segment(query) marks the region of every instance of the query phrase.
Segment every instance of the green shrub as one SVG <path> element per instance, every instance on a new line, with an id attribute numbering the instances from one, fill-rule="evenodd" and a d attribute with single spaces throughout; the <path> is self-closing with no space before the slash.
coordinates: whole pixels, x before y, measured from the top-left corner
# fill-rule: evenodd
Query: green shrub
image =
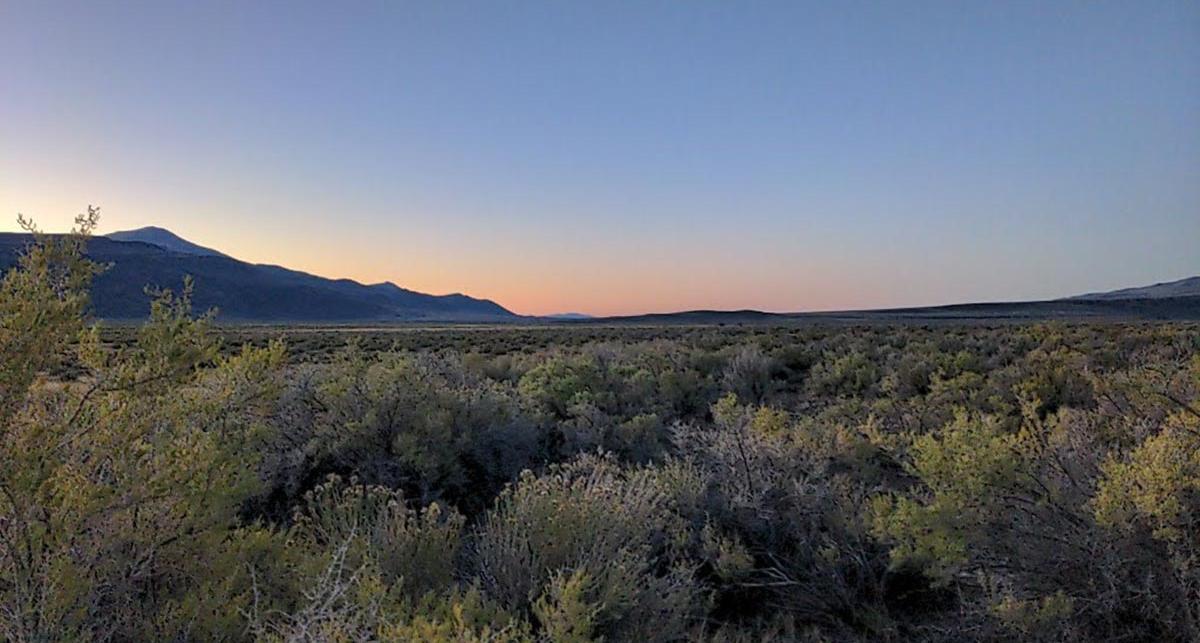
<path id="1" fill-rule="evenodd" d="M 666 496 L 643 473 L 622 470 L 611 458 L 586 456 L 567 465 L 556 466 L 543 476 L 524 473 L 519 482 L 501 494 L 494 509 L 476 534 L 473 547 L 475 570 L 482 589 L 506 607 L 525 614 L 536 606 L 543 627 L 619 640 L 671 641 L 683 638 L 695 622 L 703 603 L 701 592 L 687 569 L 670 565 L 670 547 L 678 520 L 668 509 Z"/>
<path id="2" fill-rule="evenodd" d="M 306 494 L 306 503 L 297 513 L 293 529 L 296 537 L 321 551 L 346 545 L 348 562 L 356 566 L 368 561 L 377 571 L 382 582 L 389 587 L 401 586 L 410 597 L 418 598 L 429 592 L 446 590 L 452 586 L 464 518 L 452 509 L 444 509 L 435 503 L 419 510 L 408 508 L 400 492 L 351 480 L 348 484 L 333 476 L 329 481 Z"/>

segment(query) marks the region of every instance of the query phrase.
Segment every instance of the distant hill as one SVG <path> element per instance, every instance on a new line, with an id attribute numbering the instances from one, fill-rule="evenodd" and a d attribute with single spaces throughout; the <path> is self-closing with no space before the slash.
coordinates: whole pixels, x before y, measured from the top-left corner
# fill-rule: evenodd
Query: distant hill
<path id="1" fill-rule="evenodd" d="M 186 274 L 195 278 L 194 307 L 199 311 L 216 308 L 222 321 L 260 323 L 338 323 L 435 321 L 458 322 L 504 322 L 522 319 L 494 302 L 458 294 L 438 296 L 416 292 L 388 283 L 365 285 L 348 279 L 332 280 L 276 266 L 245 263 L 183 240 L 172 234 L 134 232 L 170 246 L 138 240 L 125 241 L 99 236 L 88 240 L 87 255 L 96 262 L 111 264 L 111 268 L 96 279 L 92 292 L 93 311 L 97 317 L 110 320 L 138 320 L 149 316 L 149 297 L 144 293 L 147 286 L 180 289 Z M 13 266 L 23 248 L 33 241 L 31 235 L 0 232 L 0 271 Z"/>
<path id="2" fill-rule="evenodd" d="M 1000 323 L 1056 320 L 1079 321 L 1200 321 L 1200 296 L 1194 297 L 1166 297 L 1154 299 L 1065 299 L 1044 301 L 980 303 L 874 310 L 792 313 L 772 313 L 753 310 L 724 311 L 702 310 L 601 318 L 589 320 L 562 320 L 558 323 L 642 324 L 647 325 L 670 324 L 694 325 L 729 324 L 755 325 L 794 324 L 864 324 L 887 323 L 922 324 L 955 323 Z"/>
<path id="3" fill-rule="evenodd" d="M 277 266 L 246 263 L 188 241 L 162 228 L 149 227 L 89 239 L 88 254 L 93 260 L 112 265 L 94 284 L 92 296 L 94 314 L 103 319 L 129 321 L 145 318 L 149 311 L 148 285 L 178 289 L 188 274 L 195 279 L 194 304 L 197 310 L 218 309 L 221 321 L 255 323 L 512 322 L 542 320 L 547 323 L 714 324 L 896 323 L 1002 322 L 1044 320 L 1200 320 L 1200 277 L 1047 301 L 982 303 L 876 310 L 807 313 L 771 313 L 753 310 L 726 311 L 702 310 L 614 317 L 592 317 L 573 312 L 536 318 L 520 317 L 492 301 L 459 294 L 433 295 L 408 290 L 391 283 L 367 285 L 347 279 L 329 279 Z M 9 269 L 33 238 L 28 234 L 0 233 L 0 271 Z"/>
<path id="4" fill-rule="evenodd" d="M 1175 281 L 1159 283 L 1148 286 L 1128 288 L 1112 291 L 1086 294 L 1070 298 L 1077 300 L 1114 300 L 1137 299 L 1156 299 L 1180 297 L 1200 297 L 1200 275 Z"/>
<path id="5" fill-rule="evenodd" d="M 1200 276 L 1176 281 L 1053 300 L 1018 302 L 994 302 L 886 309 L 799 313 L 772 313 L 754 310 L 699 310 L 577 320 L 556 320 L 565 323 L 680 324 L 704 325 L 715 324 L 895 323 L 993 323 L 1050 320 L 1066 320 L 1151 321 L 1155 320 L 1200 321 Z"/>
<path id="6" fill-rule="evenodd" d="M 131 230 L 115 232 L 104 236 L 115 241 L 130 241 L 147 243 L 178 253 L 202 256 L 216 256 L 225 257 L 226 255 L 215 250 L 198 245 L 188 241 L 163 228 L 151 226 Z"/>

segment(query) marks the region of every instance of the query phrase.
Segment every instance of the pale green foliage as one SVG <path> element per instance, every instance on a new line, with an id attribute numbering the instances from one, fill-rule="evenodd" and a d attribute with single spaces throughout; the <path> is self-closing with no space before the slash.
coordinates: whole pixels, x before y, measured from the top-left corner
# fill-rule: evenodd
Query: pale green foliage
<path id="1" fill-rule="evenodd" d="M 1150 390 L 1148 401 L 1139 387 L 1122 392 L 1104 386 L 1100 390 L 1114 410 L 1168 396 L 1178 409 L 1151 420 L 1162 423 L 1152 430 L 1122 426 L 1131 415 L 1112 416 L 1094 411 L 1093 385 L 1062 365 L 1063 353 L 1054 351 L 1044 368 L 1014 387 L 1021 414 L 1019 422 L 961 414 L 939 432 L 914 437 L 907 450 L 908 467 L 921 483 L 923 492 L 878 496 L 873 503 L 874 533 L 893 542 L 893 566 L 917 568 L 943 584 L 977 585 L 989 613 L 1013 630 L 1049 640 L 1082 636 L 1083 627 L 1132 628 L 1127 622 L 1097 626 L 1117 610 L 1146 614 L 1164 629 L 1199 635 L 1194 601 L 1200 597 L 1200 577 L 1195 573 L 1198 548 L 1195 497 L 1200 488 L 1196 414 L 1191 407 L 1195 386 L 1178 382 Z M 1143 533 L 1163 541 L 1168 555 L 1163 557 Z M 1084 410 L 1062 406 L 1069 403 L 1082 405 Z"/>
<path id="2" fill-rule="evenodd" d="M 571 416 L 570 406 L 589 402 L 595 405 L 601 404 L 608 405 L 607 393 L 602 390 L 607 373 L 606 364 L 598 359 L 583 359 L 552 358 L 528 370 L 521 378 L 519 388 L 522 396 L 534 405 L 535 410 L 543 414 L 564 419 Z"/>
<path id="3" fill-rule="evenodd" d="M 704 558 L 711 561 L 715 573 L 723 580 L 727 582 L 739 582 L 753 575 L 755 565 L 755 561 L 743 543 L 736 537 L 722 534 L 711 524 L 706 524 L 701 534 Z"/>
<path id="4" fill-rule="evenodd" d="M 1104 467 L 1105 476 L 1096 503 L 1098 519 L 1103 523 L 1116 526 L 1142 519 L 1151 526 L 1156 537 L 1173 543 L 1193 536 L 1200 527 L 1195 499 L 1200 493 L 1200 443 L 1196 431 L 1200 425 L 1193 421 L 1190 428 L 1182 422 L 1146 439 L 1123 460 L 1110 460 Z"/>
<path id="5" fill-rule="evenodd" d="M 1012 596 L 1006 596 L 992 606 L 992 612 L 1007 628 L 1018 633 L 1026 640 L 1061 640 L 1065 633 L 1076 634 L 1070 638 L 1076 638 L 1078 633 L 1064 630 L 1064 622 L 1068 620 L 1074 610 L 1072 599 L 1060 591 L 1038 599 L 1018 599 Z"/>
<path id="6" fill-rule="evenodd" d="M 773 391 L 772 373 L 775 368 L 774 360 L 764 354 L 758 346 L 751 345 L 742 347 L 736 351 L 722 373 L 723 388 L 745 402 L 760 402 Z"/>
<path id="7" fill-rule="evenodd" d="M 444 597 L 428 597 L 411 609 L 409 614 L 379 628 L 379 639 L 385 641 L 435 643 L 532 643 L 539 639 L 532 634 L 532 629 L 527 621 L 514 617 L 494 603 L 489 601 L 474 587 L 463 591 L 456 591 Z"/>
<path id="8" fill-rule="evenodd" d="M 452 509 L 444 509 L 435 503 L 420 510 L 408 508 L 401 494 L 386 488 L 352 482 L 346 484 L 335 477 L 307 494 L 305 505 L 297 514 L 294 531 L 297 538 L 314 546 L 319 550 L 344 543 L 350 565 L 370 563 L 378 572 L 382 582 L 393 588 L 402 586 L 408 595 L 417 598 L 428 592 L 444 589 L 452 584 L 455 560 L 459 551 L 463 517 Z"/>
<path id="9" fill-rule="evenodd" d="M 4 347 L 3 367 L 0 371 L 0 421 L 7 422 L 22 406 L 36 377 L 65 356 L 66 343 L 76 338 L 83 330 L 83 312 L 88 300 L 87 290 L 93 277 L 101 271 L 101 267 L 85 259 L 81 252 L 84 242 L 98 223 L 99 209 L 89 207 L 87 214 L 78 216 L 72 234 L 61 237 L 37 236 L 38 241 L 21 256 L 17 268 L 6 272 L 0 284 L 0 347 Z M 30 222 L 21 218 L 22 227 L 35 232 Z"/>
<path id="10" fill-rule="evenodd" d="M 697 374 L 681 365 L 667 362 L 654 353 L 629 355 L 626 351 L 602 345 L 577 356 L 553 356 L 537 364 L 524 373 L 517 386 L 521 396 L 534 415 L 544 423 L 554 425 L 550 440 L 565 457 L 604 448 L 632 462 L 646 462 L 662 458 L 668 442 L 667 419 L 697 403 L 686 387 L 693 384 Z"/>
<path id="11" fill-rule="evenodd" d="M 595 594 L 590 575 L 581 569 L 570 573 L 559 571 L 550 577 L 546 591 L 533 603 L 532 610 L 543 631 L 546 638 L 555 643 L 587 643 L 604 639 L 595 635 L 598 620 L 603 613 L 604 605 L 594 603 L 592 598 Z"/>
<path id="12" fill-rule="evenodd" d="M 1191 404 L 1200 396 L 1200 355 L 1192 359 L 1189 369 L 1180 374 L 1184 391 L 1180 397 L 1172 394 L 1169 384 L 1161 395 L 1169 400 L 1175 408 L 1166 418 L 1162 430 L 1146 438 L 1123 458 L 1112 458 L 1104 464 L 1105 478 L 1101 485 L 1096 503 L 1097 515 L 1101 522 L 1112 525 L 1126 524 L 1135 519 L 1148 522 L 1157 537 L 1175 543 L 1189 538 L 1200 545 L 1200 515 L 1196 514 L 1200 507 L 1196 499 L 1200 497 L 1200 410 Z"/>
<path id="13" fill-rule="evenodd" d="M 353 566 L 347 561 L 353 538 L 353 533 L 349 539 L 333 547 L 328 565 L 306 584 L 299 607 L 290 613 L 282 610 L 259 611 L 257 599 L 249 616 L 251 630 L 257 640 L 271 642 L 371 641 L 384 621 L 384 602 L 389 599 L 387 589 L 370 563 Z"/>
<path id="14" fill-rule="evenodd" d="M 1021 464 L 1013 435 L 1006 434 L 995 422 L 962 414 L 938 435 L 920 436 L 912 446 L 912 465 L 914 472 L 933 494 L 926 504 L 907 497 L 878 497 L 874 503 L 875 529 L 879 535 L 895 539 L 899 543 L 892 553 L 895 565 L 915 564 L 943 582 L 948 582 L 968 560 L 968 544 L 975 539 L 974 531 L 987 529 L 997 509 L 996 496 L 1020 484 L 1019 476 Z"/>
<path id="15" fill-rule="evenodd" d="M 380 641 L 450 643 L 535 643 L 528 621 L 514 617 L 474 588 L 449 587 L 427 593 L 418 599 L 404 598 L 396 593 L 397 586 L 387 584 L 373 560 L 355 563 L 352 551 L 357 535 L 353 529 L 346 540 L 331 548 L 322 566 L 303 578 L 299 598 L 289 609 L 262 609 L 257 585 L 252 606 L 245 612 L 251 632 L 258 641 Z"/>
<path id="16" fill-rule="evenodd" d="M 1018 395 L 1028 400 L 1035 400 L 1034 410 L 1041 418 L 1063 407 L 1084 408 L 1091 404 L 1093 397 L 1093 386 L 1086 376 L 1083 356 L 1065 347 L 1058 347 L 1051 350 L 1038 350 L 1031 354 L 1030 361 L 1037 366 L 1029 376 L 1017 386 Z"/>
<path id="17" fill-rule="evenodd" d="M 0 470 L 0 584 L 0 636 L 14 640 L 41 640 L 53 637 L 124 638 L 176 636 L 189 620 L 187 590 L 207 575 L 243 499 L 257 487 L 256 446 L 266 435 L 264 419 L 279 385 L 282 345 L 221 358 L 203 320 L 191 319 L 187 291 L 179 298 L 163 293 L 154 304 L 152 317 L 131 347 L 115 352 L 100 349 L 95 332 L 82 332 L 84 290 L 94 269 L 78 252 L 96 220 L 92 209 L 73 238 L 41 240 L 0 286 L 0 316 L 5 342 L 0 372 L 4 383 Z M 72 352 L 88 371 L 80 382 L 60 384 L 36 379 L 58 357 Z"/>
<path id="18" fill-rule="evenodd" d="M 829 395 L 859 395 L 865 392 L 879 380 L 879 370 L 867 355 L 857 351 L 838 356 L 827 356 L 813 368 L 809 381 L 809 386 L 812 390 Z"/>
<path id="19" fill-rule="evenodd" d="M 676 640 L 686 632 L 703 601 L 688 569 L 678 567 L 656 572 L 654 561 L 667 554 L 678 521 L 669 509 L 667 498 L 644 473 L 623 470 L 609 458 L 586 456 L 567 465 L 556 466 L 540 477 L 526 471 L 518 483 L 503 492 L 475 538 L 474 560 L 482 588 L 508 608 L 526 611 L 548 592 L 552 595 L 542 603 L 544 613 L 563 599 L 564 583 L 577 573 L 572 591 L 583 594 L 581 599 L 599 611 L 589 618 L 588 630 L 618 640 Z M 567 611 L 578 612 L 579 605 Z"/>
<path id="20" fill-rule="evenodd" d="M 853 450 L 840 431 L 810 432 L 790 425 L 790 417 L 775 408 L 742 406 L 729 394 L 712 406 L 713 427 L 679 426 L 676 437 L 678 451 L 687 458 L 688 476 L 672 475 L 689 481 L 678 505 L 693 521 L 695 553 L 715 574 L 720 592 L 745 604 L 760 604 L 792 618 L 807 618 L 871 631 L 877 636 L 888 636 L 892 626 L 879 601 L 886 567 L 886 553 L 871 542 L 867 527 L 859 520 L 868 495 L 833 467 Z"/>
<path id="21" fill-rule="evenodd" d="M 538 440 L 537 428 L 523 416 L 513 392 L 464 369 L 456 358 L 427 355 L 391 354 L 369 359 L 353 346 L 334 362 L 319 369 L 305 368 L 296 373 L 297 385 L 286 395 L 282 409 L 290 439 L 287 448 L 271 455 L 272 482 L 293 496 L 304 482 L 307 467 L 350 473 L 368 484 L 402 488 L 422 502 L 444 501 L 475 510 L 533 460 Z"/>

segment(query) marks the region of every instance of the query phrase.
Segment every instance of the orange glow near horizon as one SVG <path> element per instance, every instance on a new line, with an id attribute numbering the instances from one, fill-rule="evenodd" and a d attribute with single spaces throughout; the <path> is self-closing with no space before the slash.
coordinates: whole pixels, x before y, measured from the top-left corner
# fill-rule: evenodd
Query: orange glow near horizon
<path id="1" fill-rule="evenodd" d="M 677 244 L 656 244 L 655 239 L 590 246 L 581 234 L 577 246 L 540 247 L 537 235 L 515 230 L 448 231 L 445 227 L 415 224 L 438 219 L 413 215 L 413 223 L 386 233 L 344 225 L 315 214 L 293 218 L 281 229 L 274 218 L 227 214 L 236 210 L 224 204 L 211 210 L 156 216 L 147 213 L 167 210 L 153 205 L 130 214 L 120 207 L 102 207 L 100 234 L 152 225 L 164 227 L 188 240 L 251 263 L 278 265 L 330 278 L 350 278 L 365 284 L 390 281 L 404 288 L 432 294 L 460 293 L 492 300 L 520 315 L 542 315 L 571 312 L 605 316 L 706 309 L 727 310 L 750 309 L 780 312 L 865 309 L 996 300 L 1047 298 L 1065 294 L 1047 289 L 1030 295 L 1005 290 L 1004 273 L 988 272 L 985 267 L 956 263 L 960 255 L 902 265 L 888 254 L 847 255 L 845 249 L 836 246 L 798 256 L 788 241 L 758 239 L 762 252 L 746 253 L 743 248 L 681 233 Z M 12 214 L 0 224 L 0 231 L 17 231 L 16 213 L 23 213 L 45 230 L 55 232 L 67 230 L 74 216 L 61 213 L 82 211 L 64 201 L 24 194 L 0 183 L 0 211 Z M 693 255 L 707 252 L 703 261 Z"/>
<path id="2" fill-rule="evenodd" d="M 268 222 L 242 217 L 236 229 L 226 221 L 208 222 L 202 214 L 153 218 L 101 207 L 101 234 L 151 225 L 162 226 L 188 240 L 251 263 L 278 265 L 330 278 L 349 278 L 364 283 L 392 282 L 409 289 L 432 294 L 460 293 L 492 300 L 521 315 L 540 315 L 573 312 L 602 316 L 701 309 L 751 309 L 781 311 L 825 310 L 861 307 L 865 293 L 833 282 L 802 283 L 782 273 L 771 276 L 770 266 L 746 264 L 736 273 L 727 273 L 729 256 L 699 267 L 682 264 L 678 257 L 628 254 L 619 261 L 604 265 L 600 259 L 569 262 L 570 249 L 548 255 L 498 247 L 487 256 L 470 250 L 458 256 L 448 256 L 435 245 L 434 235 L 407 229 L 408 243 L 317 223 L 279 231 Z M 82 211 L 56 199 L 25 198 L 33 206 L 18 208 L 6 192 L 0 195 L 0 210 L 13 213 L 8 221 L 0 221 L 0 231 L 17 231 L 16 212 L 24 213 L 45 231 L 59 232 L 69 228 L 73 217 L 61 213 Z"/>

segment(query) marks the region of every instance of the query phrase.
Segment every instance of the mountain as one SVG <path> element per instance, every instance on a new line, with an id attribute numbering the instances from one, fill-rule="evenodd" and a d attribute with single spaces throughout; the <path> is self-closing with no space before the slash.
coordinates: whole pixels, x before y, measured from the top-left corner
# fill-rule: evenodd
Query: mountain
<path id="1" fill-rule="evenodd" d="M 1050 320 L 1103 321 L 1200 321 L 1200 276 L 1176 281 L 1052 300 L 1036 301 L 972 303 L 887 309 L 796 313 L 772 313 L 754 310 L 699 310 L 599 318 L 588 320 L 566 319 L 549 320 L 561 323 L 679 324 L 707 325 L 716 324 L 763 325 L 821 323 L 844 324 L 869 323 L 901 323 L 922 324 L 945 323 L 999 323 Z"/>
<path id="2" fill-rule="evenodd" d="M 594 316 L 582 313 L 572 312 L 568 312 L 564 313 L 560 313 L 547 315 L 543 316 L 544 319 L 560 321 L 563 320 L 585 320 L 594 319 Z"/>
<path id="3" fill-rule="evenodd" d="M 226 257 L 223 253 L 192 243 L 163 228 L 151 226 L 131 230 L 115 232 L 105 236 L 116 241 L 129 241 L 147 243 L 178 253 L 201 256 L 215 256 Z"/>
<path id="4" fill-rule="evenodd" d="M 1109 300 L 1067 299 L 1044 301 L 977 303 L 891 309 L 792 313 L 775 313 L 752 310 L 721 311 L 701 310 L 599 318 L 588 320 L 550 320 L 561 324 L 625 324 L 648 325 L 672 324 L 689 325 L 870 324 L 884 323 L 915 324 L 990 324 L 1055 320 L 1074 321 L 1200 321 L 1200 296 L 1194 297 L 1167 297 L 1155 299 L 1113 299 Z"/>
<path id="5" fill-rule="evenodd" d="M 1128 288 L 1111 291 L 1086 294 L 1070 298 L 1077 300 L 1116 300 L 1139 299 L 1158 299 L 1180 297 L 1200 297 L 1200 275 L 1175 281 L 1159 283 L 1148 286 Z"/>
<path id="6" fill-rule="evenodd" d="M 366 285 L 347 279 L 333 280 L 277 266 L 250 264 L 201 247 L 162 230 L 166 235 L 153 233 L 152 237 L 175 248 L 139 240 L 128 242 L 107 237 L 94 237 L 87 242 L 87 255 L 93 260 L 111 266 L 93 283 L 92 296 L 93 313 L 106 320 L 139 320 L 149 315 L 149 297 L 145 292 L 147 285 L 179 290 L 186 275 L 194 277 L 193 305 L 198 312 L 216 307 L 220 321 L 264 323 L 373 323 L 427 321 L 462 322 L 506 322 L 522 319 L 494 302 L 458 294 L 436 296 L 413 291 L 388 283 Z M 0 232 L 0 271 L 15 265 L 21 250 L 33 241 L 31 235 Z"/>
<path id="7" fill-rule="evenodd" d="M 329 279 L 277 266 L 246 263 L 188 241 L 164 229 L 151 227 L 92 238 L 88 243 L 88 256 L 111 267 L 96 279 L 92 291 L 93 311 L 98 317 L 111 320 L 139 320 L 149 313 L 148 285 L 178 289 L 188 274 L 195 279 L 194 306 L 199 311 L 216 308 L 221 321 L 275 323 L 501 322 L 528 321 L 492 301 L 459 294 L 432 295 L 405 289 L 392 283 L 363 284 L 347 279 Z M 1047 301 L 985 303 L 879 310 L 805 313 L 769 313 L 758 311 L 697 311 L 600 318 L 570 313 L 540 318 L 550 323 L 734 324 L 823 323 L 987 323 L 1055 319 L 1078 320 L 1200 320 L 1200 276 L 1176 281 Z M 14 265 L 21 250 L 33 241 L 29 234 L 0 233 L 0 272 Z"/>

